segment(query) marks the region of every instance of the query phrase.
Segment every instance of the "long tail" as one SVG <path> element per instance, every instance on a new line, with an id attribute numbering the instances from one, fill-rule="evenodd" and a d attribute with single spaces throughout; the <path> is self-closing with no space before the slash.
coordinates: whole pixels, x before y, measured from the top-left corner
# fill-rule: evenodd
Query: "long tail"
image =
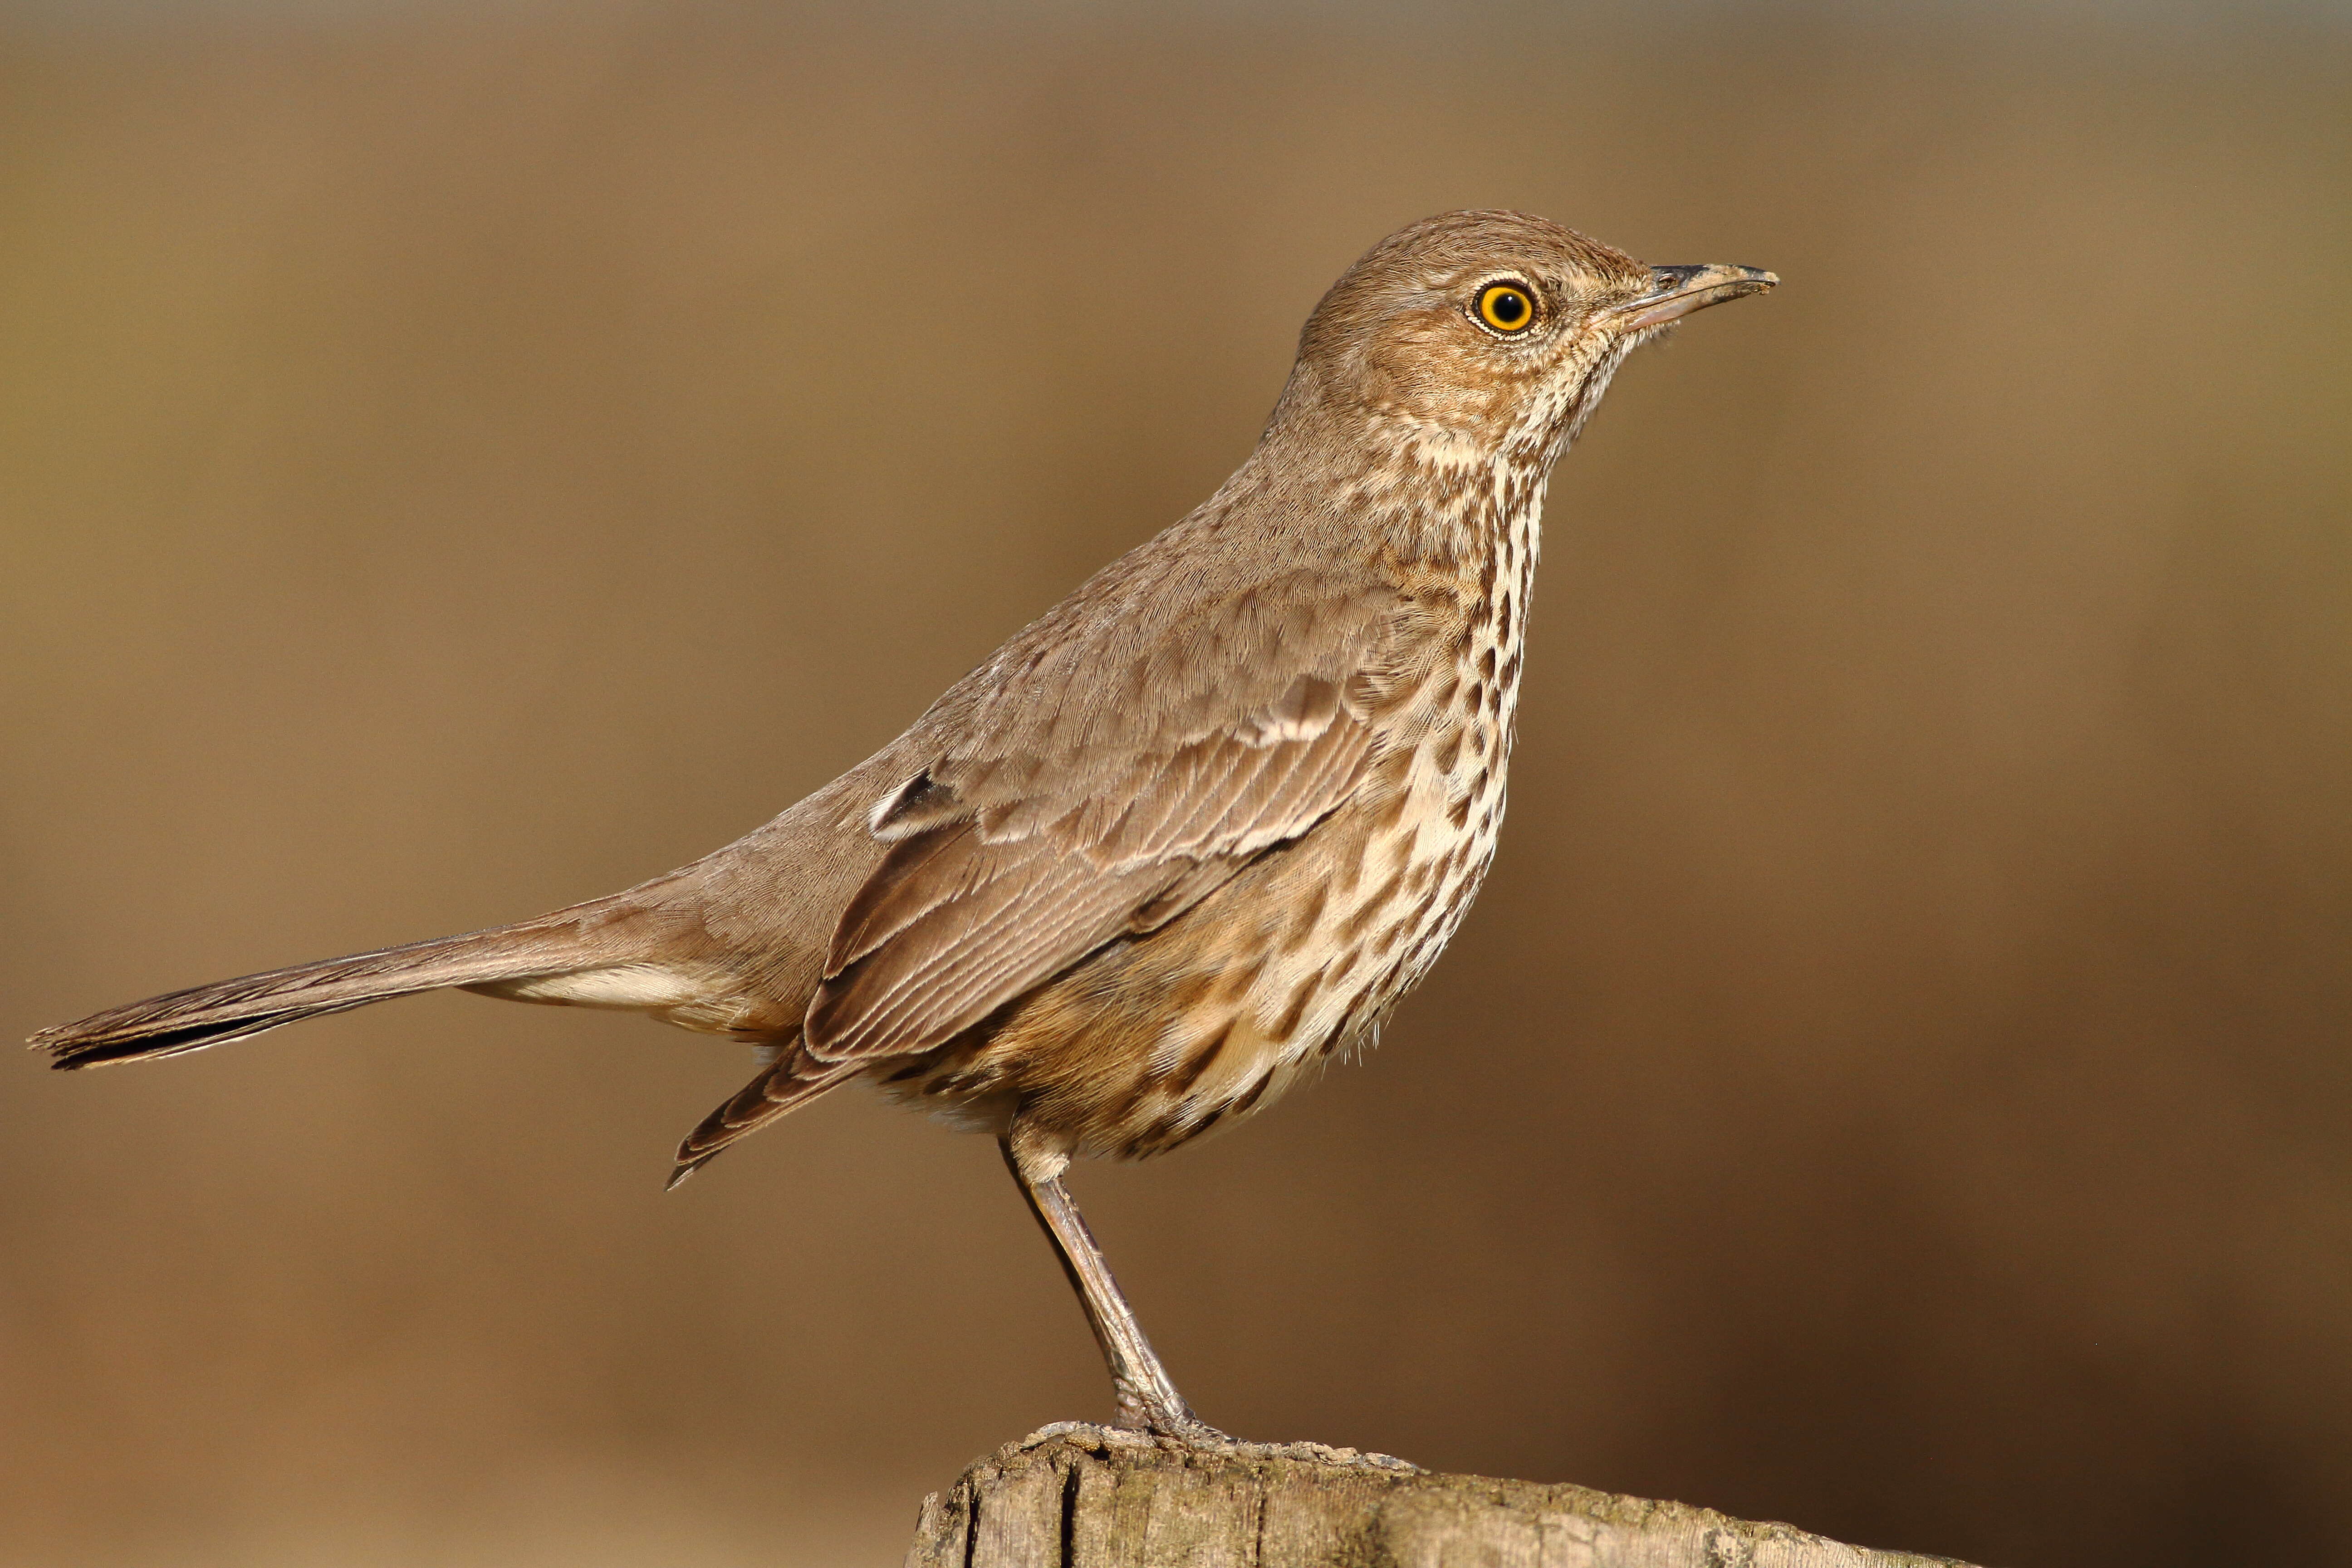
<path id="1" fill-rule="evenodd" d="M 320 1016 L 396 996 L 447 987 L 478 985 L 612 968 L 630 963 L 627 921 L 588 905 L 538 920 L 211 983 L 106 1010 L 32 1036 L 31 1047 L 52 1053 L 54 1068 L 66 1069 L 169 1057 L 244 1038 L 301 1019 Z"/>

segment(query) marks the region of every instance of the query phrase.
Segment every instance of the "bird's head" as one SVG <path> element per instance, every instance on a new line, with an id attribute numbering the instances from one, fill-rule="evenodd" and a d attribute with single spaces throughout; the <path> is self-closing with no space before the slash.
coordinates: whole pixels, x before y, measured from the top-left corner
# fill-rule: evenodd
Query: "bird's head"
<path id="1" fill-rule="evenodd" d="M 1423 220 L 1388 237 L 1358 260 L 1324 296 L 1302 331 L 1298 362 L 1276 417 L 1277 427 L 1288 417 L 1408 450 L 1422 463 L 1445 467 L 1483 466 L 1498 458 L 1546 465 L 1574 437 L 1625 353 L 1695 310 L 1775 286 L 1775 274 L 1728 265 L 1652 267 L 1546 219 L 1507 211 L 1461 211 Z"/>

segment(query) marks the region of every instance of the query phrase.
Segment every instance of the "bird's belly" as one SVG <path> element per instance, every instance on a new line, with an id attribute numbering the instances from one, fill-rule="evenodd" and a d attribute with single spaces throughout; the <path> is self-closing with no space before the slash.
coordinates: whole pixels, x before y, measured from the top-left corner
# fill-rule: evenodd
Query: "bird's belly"
<path id="1" fill-rule="evenodd" d="M 961 1126 L 1001 1132 L 1013 1114 L 1079 1152 L 1131 1159 L 1160 1152 L 1265 1108 L 1329 1058 L 1371 1044 L 1389 1009 L 1426 971 L 1461 921 L 1491 860 L 1502 807 L 1508 698 L 1417 726 L 1423 738 L 1385 756 L 1367 794 L 1294 842 L 1264 856 L 1192 909 L 1151 934 L 1114 942 L 943 1048 L 877 1074 L 889 1090 Z"/>

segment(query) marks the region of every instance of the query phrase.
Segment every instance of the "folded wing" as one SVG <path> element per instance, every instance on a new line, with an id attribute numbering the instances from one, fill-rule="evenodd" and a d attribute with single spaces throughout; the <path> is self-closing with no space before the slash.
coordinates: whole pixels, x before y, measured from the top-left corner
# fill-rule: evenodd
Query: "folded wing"
<path id="1" fill-rule="evenodd" d="M 1350 798 L 1378 748 L 1369 712 L 1379 688 L 1394 595 L 1334 594 L 1318 574 L 1304 574 L 1175 621 L 1139 648 L 1111 658 L 1076 639 L 1030 656 L 1019 686 L 984 670 L 990 700 L 948 710 L 935 759 L 878 809 L 872 826 L 893 847 L 845 910 L 805 1025 L 803 1050 L 821 1063 L 913 1054 L 936 1047 L 1108 942 L 1171 921 L 1267 849 L 1299 836 Z M 1160 699 L 1149 711 L 1121 702 L 1149 691 Z M 1019 639 L 996 662 L 1024 657 Z"/>

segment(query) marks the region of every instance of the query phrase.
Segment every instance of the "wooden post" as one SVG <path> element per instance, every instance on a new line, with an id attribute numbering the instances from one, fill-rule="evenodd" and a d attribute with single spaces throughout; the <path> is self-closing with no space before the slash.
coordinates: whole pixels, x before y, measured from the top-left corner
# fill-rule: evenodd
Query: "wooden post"
<path id="1" fill-rule="evenodd" d="M 1687 1505 L 1615 1496 L 1579 1487 L 1430 1473 L 1399 1460 L 1307 1444 L 1192 1450 L 1125 1431 L 1058 1423 L 972 1464 L 949 1490 L 925 1499 L 907 1568 L 1967 1568 L 1953 1560 L 1851 1547 L 1778 1523 L 1749 1522 Z"/>

